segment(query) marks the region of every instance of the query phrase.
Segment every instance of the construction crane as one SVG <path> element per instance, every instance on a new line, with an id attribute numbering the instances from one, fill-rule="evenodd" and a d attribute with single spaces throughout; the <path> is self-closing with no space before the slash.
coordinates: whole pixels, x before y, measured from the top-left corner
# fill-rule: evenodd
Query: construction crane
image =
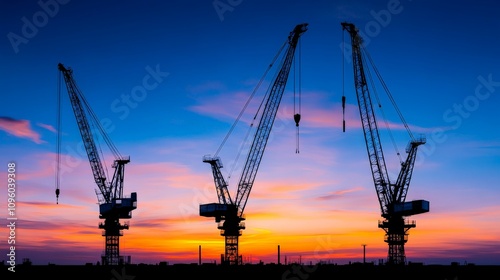
<path id="1" fill-rule="evenodd" d="M 219 157 L 215 156 L 204 156 L 203 161 L 210 164 L 218 197 L 218 203 L 202 204 L 199 209 L 200 216 L 209 217 L 215 217 L 221 236 L 225 236 L 225 254 L 221 256 L 221 263 L 231 265 L 237 265 L 242 263 L 242 259 L 238 252 L 238 240 L 245 228 L 244 219 L 244 210 L 261 162 L 264 152 L 287 81 L 294 57 L 295 50 L 300 37 L 307 29 L 308 24 L 304 23 L 295 26 L 284 45 L 288 44 L 288 47 L 279 70 L 275 79 L 267 94 L 267 99 L 245 163 L 240 178 L 235 199 L 232 199 L 228 190 L 228 185 L 221 171 L 223 166 Z M 297 126 L 301 116 L 295 113 L 294 117 Z"/>
<path id="2" fill-rule="evenodd" d="M 386 233 L 384 241 L 389 244 L 387 264 L 406 264 L 406 258 L 404 246 L 408 239 L 408 231 L 416 226 L 415 221 L 409 221 L 404 217 L 429 212 L 429 201 L 423 200 L 405 202 L 415 162 L 418 147 L 426 142 L 425 137 L 414 138 L 401 114 L 398 112 L 409 134 L 411 139 L 406 149 L 407 157 L 405 161 L 401 161 L 401 169 L 395 182 L 391 182 L 389 178 L 384 157 L 377 124 L 367 81 L 369 81 L 365 75 L 365 68 L 364 64 L 366 51 L 363 46 L 363 40 L 354 24 L 342 22 L 341 27 L 350 34 L 351 39 L 354 76 L 354 82 L 369 161 L 375 187 L 381 210 L 381 216 L 385 219 L 379 222 L 378 227 L 383 229 Z M 345 96 L 342 101 L 345 107 Z M 381 77 L 377 70 L 377 77 Z M 368 57 L 370 63 L 372 58 Z"/>
<path id="3" fill-rule="evenodd" d="M 72 70 L 66 68 L 59 62 L 58 67 L 64 78 L 67 90 L 88 158 L 93 174 L 94 180 L 97 185 L 96 193 L 99 205 L 99 218 L 105 220 L 99 224 L 99 228 L 104 230 L 102 234 L 105 238 L 105 252 L 101 257 L 102 265 L 118 265 L 124 262 L 119 250 L 119 239 L 123 234 L 123 230 L 129 229 L 129 223 L 120 224 L 120 219 L 128 219 L 132 218 L 132 211 L 137 208 L 137 193 L 133 191 L 129 197 L 124 197 L 123 193 L 124 183 L 124 175 L 125 165 L 130 162 L 130 157 L 122 157 L 108 136 L 82 93 L 79 89 L 74 79 Z M 101 133 L 111 151 L 115 157 L 112 167 L 115 171 L 110 182 L 108 179 L 94 139 L 94 132 L 89 124 L 87 113 L 98 129 L 97 131 Z M 58 198 L 61 190 L 57 184 L 56 191 L 56 197 Z M 59 169 L 59 159 L 56 167 Z"/>

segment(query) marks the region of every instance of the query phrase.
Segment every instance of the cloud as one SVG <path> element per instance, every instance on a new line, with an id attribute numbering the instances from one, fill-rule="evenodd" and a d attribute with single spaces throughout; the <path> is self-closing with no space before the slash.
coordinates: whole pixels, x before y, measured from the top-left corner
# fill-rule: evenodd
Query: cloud
<path id="1" fill-rule="evenodd" d="M 248 100 L 250 93 L 242 91 L 233 92 L 220 94 L 216 96 L 212 96 L 198 99 L 200 104 L 192 106 L 189 109 L 194 112 L 198 113 L 202 115 L 210 116 L 220 120 L 232 119 L 234 120 L 237 116 L 240 110 L 245 106 L 245 102 Z M 254 108 L 248 109 L 247 107 L 248 112 L 254 112 L 257 105 L 253 103 L 248 105 Z M 224 104 L 223 108 L 220 104 Z"/>
<path id="2" fill-rule="evenodd" d="M 472 157 L 485 156 L 498 156 L 500 152 L 500 141 L 494 140 L 485 139 L 483 140 L 463 140 L 459 143 L 457 143 L 457 148 L 461 150 L 463 154 L 468 154 Z"/>
<path id="3" fill-rule="evenodd" d="M 26 138 L 38 144 L 45 143 L 40 139 L 40 135 L 36 132 L 32 130 L 29 120 L 19 120 L 8 117 L 0 117 L 0 129 L 14 136 L 22 138 Z"/>
<path id="4" fill-rule="evenodd" d="M 46 129 L 54 133 L 57 133 L 57 131 L 53 126 L 46 124 L 41 123 L 37 123 L 38 126 Z"/>
<path id="5" fill-rule="evenodd" d="M 360 191 L 364 189 L 360 187 L 357 187 L 353 189 L 341 190 L 330 192 L 328 194 L 321 196 L 320 196 L 316 199 L 322 200 L 326 200 L 337 199 L 345 195 L 350 193 Z"/>
<path id="6" fill-rule="evenodd" d="M 218 81 L 209 81 L 202 84 L 187 87 L 187 90 L 193 98 L 209 95 L 207 94 L 216 92 L 225 91 L 226 87 L 222 82 Z"/>

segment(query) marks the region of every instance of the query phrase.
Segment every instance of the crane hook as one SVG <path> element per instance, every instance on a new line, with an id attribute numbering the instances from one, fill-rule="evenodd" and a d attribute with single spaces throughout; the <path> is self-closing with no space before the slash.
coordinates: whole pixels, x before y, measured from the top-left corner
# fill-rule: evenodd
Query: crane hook
<path id="1" fill-rule="evenodd" d="M 342 96 L 342 106 L 343 114 L 342 112 L 343 116 L 343 132 L 345 132 L 345 105 L 346 97 L 344 96 Z"/>
<path id="2" fill-rule="evenodd" d="M 297 129 L 296 144 L 297 148 L 296 146 L 296 153 L 299 153 L 299 124 L 301 116 L 300 114 L 296 113 L 294 116 L 294 120 L 296 124 Z"/>
<path id="3" fill-rule="evenodd" d="M 55 191 L 56 197 L 56 204 L 58 204 L 58 198 L 60 193 L 60 189 L 56 189 Z"/>
<path id="4" fill-rule="evenodd" d="M 298 128 L 300 120 L 301 116 L 300 114 L 295 114 L 294 117 L 295 123 L 296 121 L 296 125 Z"/>

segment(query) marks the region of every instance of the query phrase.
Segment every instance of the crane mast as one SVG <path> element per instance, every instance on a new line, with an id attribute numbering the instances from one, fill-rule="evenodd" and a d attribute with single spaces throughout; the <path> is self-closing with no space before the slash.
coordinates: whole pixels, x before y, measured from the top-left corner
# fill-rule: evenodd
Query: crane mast
<path id="1" fill-rule="evenodd" d="M 381 216 L 385 219 L 377 225 L 386 232 L 385 241 L 389 246 L 387 263 L 392 264 L 406 264 L 406 258 L 404 245 L 407 241 L 409 229 L 416 226 L 415 221 L 409 222 L 403 217 L 417 214 L 424 213 L 429 211 L 429 202 L 425 200 L 418 200 L 405 202 L 415 162 L 417 150 L 420 145 L 425 144 L 425 138 L 413 139 L 410 142 L 406 150 L 407 154 L 407 158 L 401 165 L 401 170 L 395 183 L 391 183 L 388 175 L 378 129 L 375 115 L 364 70 L 362 50 L 363 43 L 356 27 L 352 23 L 342 22 L 342 28 L 350 34 L 351 38 L 354 81 L 362 126 L 364 134 L 367 152 L 374 184 L 381 210 Z"/>
<path id="2" fill-rule="evenodd" d="M 242 234 L 241 230 L 246 228 L 243 222 L 245 219 L 243 212 L 247 203 L 249 195 L 253 186 L 270 134 L 286 85 L 292 64 L 296 47 L 300 37 L 307 29 L 307 23 L 303 23 L 295 26 L 288 38 L 288 48 L 281 67 L 268 94 L 264 109 L 246 160 L 239 182 L 235 200 L 233 201 L 230 196 L 227 188 L 227 184 L 220 170 L 223 167 L 219 157 L 204 156 L 203 161 L 211 165 L 214 181 L 219 199 L 219 203 L 204 204 L 200 206 L 200 216 L 211 217 L 215 217 L 216 222 L 220 224 L 218 227 L 221 231 L 221 235 L 225 237 L 225 254 L 222 258 L 222 263 L 233 265 L 241 263 L 241 257 L 238 253 L 238 237 Z"/>
<path id="3" fill-rule="evenodd" d="M 99 218 L 105 221 L 99 224 L 99 228 L 104 229 L 102 234 L 105 238 L 105 253 L 101 257 L 102 265 L 117 265 L 123 262 L 123 258 L 120 256 L 119 247 L 119 237 L 123 235 L 122 229 L 129 229 L 128 223 L 121 224 L 119 219 L 129 219 L 133 216 L 131 211 L 137 208 L 137 194 L 134 192 L 127 198 L 123 196 L 124 176 L 125 164 L 130 163 L 130 158 L 121 157 L 101 127 L 99 128 L 116 157 L 112 166 L 115 170 L 111 181 L 108 181 L 94 140 L 94 136 L 89 124 L 84 108 L 85 107 L 93 119 L 98 120 L 77 86 L 73 76 L 72 70 L 59 63 L 58 68 L 63 75 L 69 97 L 85 148 L 97 188 L 96 193 L 99 205 Z M 60 191 L 58 187 L 55 194 L 59 196 Z"/>

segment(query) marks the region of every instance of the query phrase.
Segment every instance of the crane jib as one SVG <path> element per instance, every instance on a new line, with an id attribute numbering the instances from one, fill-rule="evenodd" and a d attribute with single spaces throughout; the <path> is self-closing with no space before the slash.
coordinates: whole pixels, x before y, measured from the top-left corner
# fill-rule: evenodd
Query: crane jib
<path id="1" fill-rule="evenodd" d="M 130 158 L 116 158 L 112 166 L 115 170 L 112 180 L 108 182 L 99 154 L 98 150 L 94 141 L 94 135 L 93 131 L 90 127 L 86 111 L 97 122 L 96 117 L 78 87 L 73 77 L 73 71 L 65 67 L 60 62 L 57 67 L 63 75 L 66 86 L 77 124 L 79 128 L 80 132 L 96 184 L 98 188 L 97 196 L 100 204 L 114 204 L 116 200 L 120 201 L 123 197 L 123 187 L 124 165 L 130 162 Z M 107 135 L 104 135 L 108 144 L 112 150 L 117 150 L 110 141 Z M 104 133 L 103 129 L 99 130 Z"/>
<path id="2" fill-rule="evenodd" d="M 271 89 L 263 112 L 252 144 L 239 181 L 235 202 L 241 210 L 242 213 L 247 203 L 249 194 L 253 185 L 271 130 L 281 101 L 292 64 L 295 51 L 299 38 L 307 29 L 307 22 L 296 26 L 289 36 L 289 45 L 283 63 Z"/>

